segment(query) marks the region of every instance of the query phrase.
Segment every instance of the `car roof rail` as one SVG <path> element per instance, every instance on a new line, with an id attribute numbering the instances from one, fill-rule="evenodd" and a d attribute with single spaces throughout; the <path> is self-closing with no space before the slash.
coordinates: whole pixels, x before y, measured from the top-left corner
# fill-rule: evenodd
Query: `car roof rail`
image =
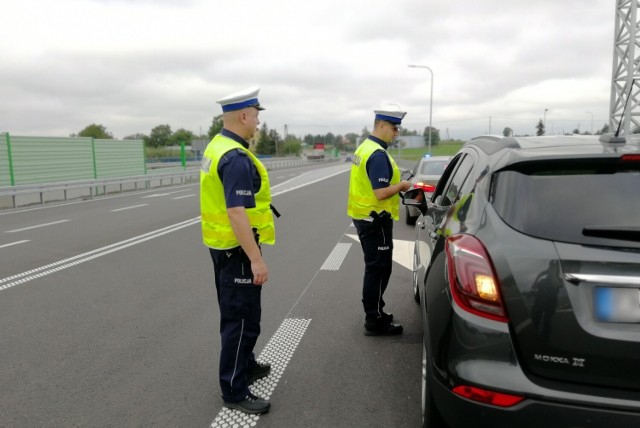
<path id="1" fill-rule="evenodd" d="M 518 149 L 522 147 L 514 137 L 506 137 L 494 135 L 484 135 L 482 136 L 474 137 L 467 143 L 471 143 L 479 148 L 483 151 L 488 154 L 492 154 L 497 152 L 503 149 L 508 148 Z"/>
<path id="2" fill-rule="evenodd" d="M 494 141 L 499 141 L 506 137 L 490 134 L 492 135 L 487 134 L 489 135 L 483 135 L 477 136 L 471 139 L 471 140 L 484 139 L 488 139 Z"/>

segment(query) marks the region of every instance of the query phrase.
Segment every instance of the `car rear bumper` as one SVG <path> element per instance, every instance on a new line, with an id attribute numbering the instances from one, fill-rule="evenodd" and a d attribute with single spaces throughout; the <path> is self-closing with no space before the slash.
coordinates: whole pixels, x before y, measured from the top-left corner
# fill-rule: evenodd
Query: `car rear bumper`
<path id="1" fill-rule="evenodd" d="M 513 351 L 507 324 L 482 318 L 464 311 L 453 302 L 452 320 L 450 324 L 453 329 L 447 336 L 456 340 L 449 340 L 446 349 L 438 359 L 443 365 L 433 369 L 432 395 L 444 419 L 453 427 L 481 426 L 526 428 L 531 427 L 621 427 L 640 426 L 640 402 L 638 394 L 628 391 L 616 395 L 627 398 L 616 398 L 604 389 L 589 387 L 578 389 L 576 385 L 557 384 L 552 381 L 538 382 L 526 375 Z M 470 400 L 451 392 L 454 385 L 466 385 L 525 397 L 524 401 L 510 407 L 502 408 Z M 474 350 L 473 356 L 468 353 L 470 349 Z"/>
<path id="2" fill-rule="evenodd" d="M 536 428 L 542 427 L 547 428 L 588 427 L 627 428 L 633 426 L 640 426 L 640 413 L 595 406 L 587 406 L 538 400 L 534 398 L 529 398 L 514 406 L 507 408 L 501 408 L 472 401 L 458 396 L 436 379 L 432 383 L 432 393 L 442 416 L 451 428 L 463 427 L 488 426 L 495 428 L 501 427 Z"/>

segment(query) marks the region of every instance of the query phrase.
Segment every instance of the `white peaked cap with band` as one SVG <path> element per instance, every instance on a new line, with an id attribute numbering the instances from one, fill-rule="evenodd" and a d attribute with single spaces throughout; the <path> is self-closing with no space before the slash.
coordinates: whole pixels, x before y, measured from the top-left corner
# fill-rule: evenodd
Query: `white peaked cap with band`
<path id="1" fill-rule="evenodd" d="M 376 120 L 382 120 L 396 125 L 400 125 L 404 117 L 407 113 L 400 110 L 400 108 L 396 106 L 392 105 L 386 105 L 374 111 Z"/>
<path id="2" fill-rule="evenodd" d="M 265 110 L 261 106 L 258 99 L 258 94 L 260 89 L 257 85 L 249 88 L 230 94 L 216 101 L 222 106 L 223 112 L 227 112 L 239 110 L 249 107 L 253 107 L 259 110 Z"/>

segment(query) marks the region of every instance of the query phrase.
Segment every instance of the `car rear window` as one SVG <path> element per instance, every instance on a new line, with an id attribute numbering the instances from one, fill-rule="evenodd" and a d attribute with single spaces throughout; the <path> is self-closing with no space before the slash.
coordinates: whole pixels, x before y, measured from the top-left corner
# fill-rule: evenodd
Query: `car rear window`
<path id="1" fill-rule="evenodd" d="M 531 162 L 525 165 L 516 165 L 510 170 L 504 170 L 495 174 L 492 186 L 492 204 L 502 219 L 513 228 L 526 234 L 545 239 L 582 244 L 638 247 L 640 228 L 640 163 L 624 163 L 612 159 L 600 161 L 540 163 Z"/>
<path id="2" fill-rule="evenodd" d="M 450 161 L 427 161 L 422 164 L 420 170 L 420 174 L 425 175 L 438 175 L 438 176 L 442 175 L 447 166 Z"/>

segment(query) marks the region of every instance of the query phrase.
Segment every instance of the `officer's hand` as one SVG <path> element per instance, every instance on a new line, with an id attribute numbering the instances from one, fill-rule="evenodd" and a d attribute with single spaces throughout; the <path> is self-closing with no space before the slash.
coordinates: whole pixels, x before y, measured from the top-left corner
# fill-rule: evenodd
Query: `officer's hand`
<path id="1" fill-rule="evenodd" d="M 412 185 L 410 181 L 404 180 L 403 180 L 399 182 L 399 183 L 401 190 L 402 191 L 406 191 L 410 189 Z"/>
<path id="2" fill-rule="evenodd" d="M 261 285 L 268 281 L 268 269 L 266 264 L 262 258 L 251 263 L 251 268 L 253 275 L 253 283 L 256 285 Z"/>

